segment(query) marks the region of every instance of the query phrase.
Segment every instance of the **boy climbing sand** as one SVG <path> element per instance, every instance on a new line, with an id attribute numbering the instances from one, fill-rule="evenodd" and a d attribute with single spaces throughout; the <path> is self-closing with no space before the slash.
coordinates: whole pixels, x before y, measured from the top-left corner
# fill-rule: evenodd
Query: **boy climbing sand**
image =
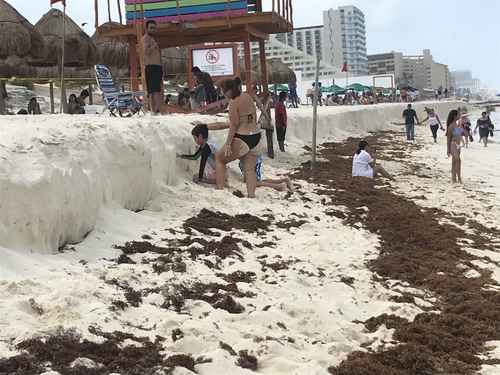
<path id="1" fill-rule="evenodd" d="M 201 158 L 198 174 L 193 177 L 193 180 L 196 184 L 201 182 L 211 184 L 215 184 L 216 180 L 215 165 L 215 154 L 217 150 L 216 144 L 208 140 L 208 133 L 209 131 L 207 125 L 203 124 L 198 124 L 192 129 L 192 134 L 194 141 L 199 147 L 197 151 L 192 155 L 178 155 L 179 158 L 189 160 L 197 160 Z"/>

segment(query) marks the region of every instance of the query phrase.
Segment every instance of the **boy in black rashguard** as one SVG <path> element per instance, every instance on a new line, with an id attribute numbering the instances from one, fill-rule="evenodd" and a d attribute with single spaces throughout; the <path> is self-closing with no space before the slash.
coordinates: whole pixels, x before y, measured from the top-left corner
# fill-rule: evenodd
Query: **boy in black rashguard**
<path id="1" fill-rule="evenodd" d="M 208 127 L 204 124 L 198 124 L 192 129 L 192 134 L 194 141 L 199 147 L 197 151 L 192 155 L 179 155 L 180 158 L 188 160 L 197 160 L 201 158 L 199 170 L 198 174 L 193 177 L 193 181 L 197 183 L 202 182 L 204 183 L 215 184 L 215 153 L 217 152 L 217 148 L 214 143 L 210 142 L 208 139 Z"/>

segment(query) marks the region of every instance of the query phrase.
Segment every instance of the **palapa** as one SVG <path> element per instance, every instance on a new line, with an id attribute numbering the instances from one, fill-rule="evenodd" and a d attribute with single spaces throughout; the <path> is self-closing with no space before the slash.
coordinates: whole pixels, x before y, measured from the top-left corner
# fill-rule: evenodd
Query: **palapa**
<path id="1" fill-rule="evenodd" d="M 72 67 L 92 67 L 97 61 L 97 48 L 92 40 L 71 18 L 66 15 L 65 57 L 65 66 Z M 44 61 L 44 65 L 51 66 L 60 65 L 61 58 L 62 30 L 62 22 L 63 12 L 57 9 L 50 9 L 35 25 L 35 29 L 39 31 L 46 43 L 48 51 L 47 57 Z"/>

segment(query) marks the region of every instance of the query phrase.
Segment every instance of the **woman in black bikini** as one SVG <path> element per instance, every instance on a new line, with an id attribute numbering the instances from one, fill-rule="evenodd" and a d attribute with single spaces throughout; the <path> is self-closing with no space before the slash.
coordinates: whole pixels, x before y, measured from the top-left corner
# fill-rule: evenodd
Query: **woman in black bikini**
<path id="1" fill-rule="evenodd" d="M 241 92 L 240 80 L 231 79 L 223 82 L 221 86 L 224 94 L 230 101 L 229 106 L 229 123 L 224 124 L 224 127 L 229 129 L 226 142 L 216 154 L 216 173 L 217 189 L 224 189 L 226 165 L 235 160 L 240 159 L 243 163 L 244 172 L 248 195 L 249 198 L 254 198 L 257 182 L 255 169 L 256 159 L 260 152 L 259 145 L 261 138 L 261 132 L 257 125 L 256 107 L 253 99 L 249 94 Z M 218 129 L 222 128 L 220 123 L 208 124 L 210 130 L 215 125 Z"/>

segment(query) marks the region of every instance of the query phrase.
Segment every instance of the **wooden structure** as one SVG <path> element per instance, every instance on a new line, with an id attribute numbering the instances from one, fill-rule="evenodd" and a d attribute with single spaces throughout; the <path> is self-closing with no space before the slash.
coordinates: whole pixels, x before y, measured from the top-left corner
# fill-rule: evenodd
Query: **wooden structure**
<path id="1" fill-rule="evenodd" d="M 248 92 L 252 90 L 251 42 L 258 42 L 261 68 L 261 83 L 265 91 L 268 90 L 265 42 L 271 34 L 290 32 L 293 30 L 293 11 L 292 0 L 268 0 L 272 8 L 268 11 L 263 11 L 262 0 L 126 0 L 126 24 L 122 23 L 120 11 L 120 23 L 110 27 L 103 28 L 99 27 L 98 0 L 95 0 L 95 16 L 96 32 L 107 38 L 116 38 L 128 43 L 129 49 L 130 74 L 133 90 L 137 90 L 139 85 L 137 80 L 139 64 L 140 63 L 144 88 L 144 70 L 142 52 L 142 37 L 144 33 L 146 21 L 152 19 L 158 22 L 157 39 L 161 49 L 172 47 L 188 46 L 203 43 L 233 43 L 242 42 L 244 46 L 245 80 Z"/>

